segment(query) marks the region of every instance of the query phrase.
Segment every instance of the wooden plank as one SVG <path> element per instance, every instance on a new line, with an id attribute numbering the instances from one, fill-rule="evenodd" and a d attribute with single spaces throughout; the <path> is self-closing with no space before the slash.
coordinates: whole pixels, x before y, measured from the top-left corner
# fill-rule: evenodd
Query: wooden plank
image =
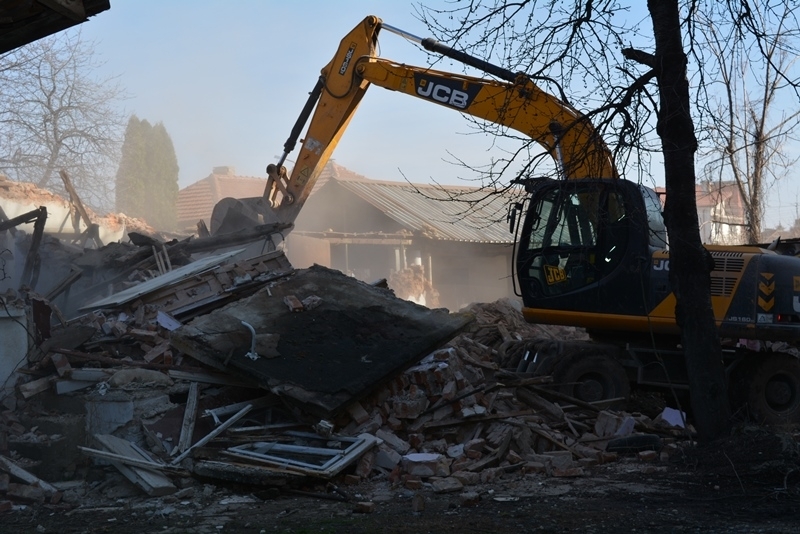
<path id="1" fill-rule="evenodd" d="M 528 385 L 527 388 L 543 397 L 549 397 L 570 403 L 574 405 L 597 413 L 603 410 L 597 406 L 560 392 L 532 385 Z"/>
<path id="2" fill-rule="evenodd" d="M 194 433 L 200 389 L 197 382 L 192 382 L 189 389 L 187 401 L 184 412 L 184 416 L 179 440 L 177 450 L 182 453 L 186 451 L 191 445 L 192 437 Z"/>
<path id="3" fill-rule="evenodd" d="M 53 300 L 66 290 L 83 275 L 83 270 L 73 266 L 69 274 L 62 279 L 58 284 L 45 295 L 46 300 Z"/>
<path id="4" fill-rule="evenodd" d="M 244 416 L 252 409 L 252 405 L 247 405 L 247 406 L 231 417 L 218 427 L 181 454 L 172 461 L 170 465 L 177 465 L 185 458 L 186 458 L 193 449 L 198 447 L 202 447 L 214 438 L 224 432 L 229 427 Z"/>
<path id="5" fill-rule="evenodd" d="M 236 413 L 246 406 L 251 405 L 255 409 L 265 408 L 276 404 L 278 400 L 278 397 L 271 395 L 258 398 L 212 409 L 206 409 L 203 414 L 203 417 L 213 417 L 215 426 L 221 424 L 220 418 L 232 414 Z"/>
<path id="6" fill-rule="evenodd" d="M 218 461 L 204 460 L 195 462 L 193 466 L 193 473 L 197 476 L 241 483 L 251 486 L 258 485 L 277 487 L 285 486 L 292 479 L 300 479 L 302 475 L 287 471 L 283 471 L 275 467 L 267 467 L 250 464 L 248 465 Z"/>
<path id="7" fill-rule="evenodd" d="M 517 388 L 515 391 L 516 398 L 535 409 L 545 413 L 552 418 L 558 421 L 564 420 L 564 412 L 561 407 L 547 400 L 538 394 L 528 390 L 532 387 L 528 385 L 528 388 Z M 542 388 L 536 388 L 540 390 Z"/>
<path id="8" fill-rule="evenodd" d="M 7 472 L 12 476 L 28 484 L 36 485 L 49 494 L 54 494 L 58 492 L 58 489 L 47 482 L 39 478 L 20 467 L 11 460 L 1 455 L 0 456 L 0 468 Z"/>
<path id="9" fill-rule="evenodd" d="M 532 415 L 536 415 L 537 410 L 524 410 L 510 411 L 471 417 L 467 419 L 453 419 L 437 422 L 430 422 L 423 425 L 423 429 L 430 430 L 452 426 L 467 425 L 487 421 L 501 420 L 513 417 L 522 417 Z"/>
<path id="10" fill-rule="evenodd" d="M 51 383 L 55 378 L 51 376 L 47 376 L 26 383 L 19 386 L 19 390 L 25 399 L 29 398 L 48 389 L 49 389 Z"/>
<path id="11" fill-rule="evenodd" d="M 522 423 L 522 422 L 511 420 L 506 421 L 506 423 L 522 427 L 526 427 L 536 434 L 557 447 L 566 451 L 568 451 L 578 458 L 585 458 L 586 455 L 561 442 L 556 439 L 546 431 L 535 425 Z"/>
<path id="12" fill-rule="evenodd" d="M 88 229 L 92 226 L 93 222 L 89 216 L 77 192 L 74 188 L 70 178 L 66 170 L 63 169 L 58 172 L 70 197 L 70 201 L 76 209 Z M 97 242 L 99 247 L 103 246 L 102 242 Z"/>
<path id="13" fill-rule="evenodd" d="M 169 350 L 170 346 L 169 341 L 165 340 L 157 345 L 152 349 L 147 352 L 143 357 L 144 361 L 151 362 L 163 356 L 165 352 Z"/>
<path id="14" fill-rule="evenodd" d="M 39 214 L 35 221 L 30 246 L 26 255 L 19 287 L 21 288 L 25 285 L 29 285 L 34 291 L 39 273 L 41 263 L 40 260 L 39 248 L 44 232 L 47 216 L 47 211 L 45 206 L 39 208 Z"/>
<path id="15" fill-rule="evenodd" d="M 105 460 L 113 463 L 118 462 L 128 466 L 139 468 L 152 471 L 163 471 L 180 474 L 187 474 L 184 469 L 156 462 L 144 460 L 110 452 L 81 446 L 77 447 L 88 456 Z"/>
<path id="16" fill-rule="evenodd" d="M 222 385 L 251 388 L 257 389 L 259 386 L 253 383 L 247 383 L 223 373 L 216 373 L 204 371 L 190 371 L 174 369 L 170 369 L 168 373 L 171 378 L 178 380 L 183 380 L 218 385 Z"/>
<path id="17" fill-rule="evenodd" d="M 110 462 L 127 478 L 150 496 L 162 496 L 174 493 L 177 489 L 167 477 L 161 473 L 153 471 L 149 468 L 134 467 L 126 465 L 117 459 Z M 94 434 L 95 440 L 112 453 L 134 460 L 142 460 L 151 463 L 155 463 L 147 454 L 136 448 L 129 441 L 107 434 Z"/>
<path id="18" fill-rule="evenodd" d="M 216 278 L 218 277 L 212 277 L 207 280 L 209 291 L 212 293 L 221 293 L 224 289 L 222 282 Z M 230 281 L 225 285 L 230 286 Z"/>
<path id="19" fill-rule="evenodd" d="M 474 472 L 479 471 L 489 466 L 495 462 L 500 462 L 505 456 L 510 444 L 513 434 L 511 427 L 504 430 L 505 433 L 502 440 L 494 452 L 478 461 L 466 467 L 466 470 Z"/>

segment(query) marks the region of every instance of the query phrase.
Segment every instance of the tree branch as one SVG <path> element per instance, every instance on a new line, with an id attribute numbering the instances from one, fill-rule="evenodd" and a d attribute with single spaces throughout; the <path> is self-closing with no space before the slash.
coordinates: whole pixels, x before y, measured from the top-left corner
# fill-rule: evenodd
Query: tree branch
<path id="1" fill-rule="evenodd" d="M 622 55 L 627 59 L 646 65 L 652 69 L 656 68 L 655 55 L 633 48 L 622 48 Z"/>

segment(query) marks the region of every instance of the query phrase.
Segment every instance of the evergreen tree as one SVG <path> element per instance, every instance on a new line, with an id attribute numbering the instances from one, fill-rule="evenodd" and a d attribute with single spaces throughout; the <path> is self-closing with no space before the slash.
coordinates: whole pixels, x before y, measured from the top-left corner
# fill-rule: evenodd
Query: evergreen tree
<path id="1" fill-rule="evenodd" d="M 160 122 L 154 125 L 133 115 L 129 120 L 122 149 L 122 156 L 116 178 L 116 202 L 117 210 L 131 216 L 144 219 L 151 225 L 159 229 L 173 229 L 175 224 L 175 206 L 178 190 L 178 165 L 173 143 L 164 125 Z"/>
<path id="2" fill-rule="evenodd" d="M 149 123 L 140 120 L 136 115 L 132 115 L 128 121 L 122 146 L 120 162 L 116 177 L 115 202 L 116 210 L 130 216 L 139 217 L 143 216 L 146 204 L 146 199 L 145 195 L 147 186 L 146 170 L 146 147 L 147 131 L 150 127 Z"/>
<path id="3" fill-rule="evenodd" d="M 172 140 L 162 122 L 159 122 L 152 127 L 148 140 L 147 152 L 149 161 L 151 198 L 148 221 L 157 228 L 164 229 L 174 229 L 176 222 L 176 216 L 175 209 L 178 192 L 178 178 L 179 168 Z"/>

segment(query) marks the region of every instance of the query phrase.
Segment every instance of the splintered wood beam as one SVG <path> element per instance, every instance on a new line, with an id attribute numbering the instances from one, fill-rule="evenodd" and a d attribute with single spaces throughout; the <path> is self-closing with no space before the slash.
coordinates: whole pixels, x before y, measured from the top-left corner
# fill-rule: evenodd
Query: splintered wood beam
<path id="1" fill-rule="evenodd" d="M 36 485 L 49 494 L 53 494 L 58 492 L 58 489 L 47 482 L 39 478 L 20 467 L 11 460 L 1 455 L 0 456 L 0 470 L 6 471 L 12 476 L 28 484 Z"/>
<path id="2" fill-rule="evenodd" d="M 40 264 L 39 257 L 39 247 L 42 239 L 47 218 L 47 208 L 43 206 L 38 209 L 39 213 L 34 224 L 34 228 L 30 248 L 26 256 L 20 284 L 20 289 L 25 285 L 29 285 L 31 289 L 35 289 Z"/>
<path id="3" fill-rule="evenodd" d="M 178 452 L 183 453 L 191 446 L 191 442 L 195 427 L 200 390 L 198 382 L 192 382 L 189 387 L 188 396 L 185 408 L 181 432 L 177 448 Z"/>
<path id="4" fill-rule="evenodd" d="M 0 231 L 12 229 L 19 225 L 32 222 L 40 216 L 42 208 L 39 208 L 18 216 L 11 219 L 7 219 L 5 214 L 0 208 L 0 212 L 4 220 L 0 221 Z"/>
<path id="5" fill-rule="evenodd" d="M 171 473 L 180 473 L 185 474 L 187 470 L 177 467 L 137 458 L 129 457 L 124 455 L 82 446 L 78 446 L 79 450 L 88 456 L 113 462 L 117 462 L 126 465 L 142 469 L 158 471 L 163 471 Z"/>
<path id="6" fill-rule="evenodd" d="M 218 427 L 185 451 L 171 462 L 170 465 L 177 465 L 190 454 L 193 449 L 203 446 L 217 436 L 221 434 L 229 427 L 249 412 L 254 407 L 249 404 Z"/>
<path id="7" fill-rule="evenodd" d="M 81 269 L 73 266 L 71 269 L 69 274 L 65 277 L 52 289 L 44 296 L 48 300 L 53 300 L 66 290 L 82 276 L 83 272 Z"/>
<path id="8" fill-rule="evenodd" d="M 59 174 L 70 197 L 70 202 L 76 209 L 87 227 L 87 236 L 95 241 L 97 247 L 102 247 L 103 244 L 99 237 L 99 227 L 93 223 L 70 179 L 66 170 L 62 169 Z M 49 0 L 56 3 L 70 2 L 70 0 Z"/>
<path id="9" fill-rule="evenodd" d="M 152 458 L 144 451 L 129 441 L 106 434 L 95 434 L 93 438 L 111 453 L 123 457 L 117 459 L 107 458 L 118 471 L 150 496 L 162 496 L 174 493 L 177 489 L 167 477 L 159 471 L 163 469 L 170 469 L 166 465 L 153 462 Z M 141 465 L 126 465 L 132 462 Z"/>

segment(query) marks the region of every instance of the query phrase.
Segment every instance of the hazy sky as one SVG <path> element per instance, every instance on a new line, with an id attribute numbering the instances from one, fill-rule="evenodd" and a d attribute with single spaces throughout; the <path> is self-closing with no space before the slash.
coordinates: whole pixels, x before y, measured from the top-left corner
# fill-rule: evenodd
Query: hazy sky
<path id="1" fill-rule="evenodd" d="M 207 176 L 214 166 L 232 165 L 240 175 L 265 176 L 265 167 L 282 153 L 283 145 L 323 67 L 333 57 L 341 39 L 367 15 L 377 15 L 387 23 L 426 37 L 425 26 L 413 17 L 413 3 L 400 0 L 381 0 L 336 2 L 309 0 L 276 1 L 146 0 L 111 0 L 111 9 L 82 24 L 82 37 L 96 42 L 107 74 L 118 74 L 121 85 L 132 95 L 125 105 L 129 111 L 151 122 L 163 121 L 174 142 L 180 167 L 180 185 L 184 187 Z M 444 162 L 450 152 L 479 164 L 488 158 L 489 141 L 472 135 L 468 123 L 459 113 L 374 86 L 367 94 L 333 156 L 337 163 L 369 178 L 402 181 L 405 174 L 411 181 L 456 183 L 460 169 Z M 388 32 L 381 32 L 380 56 L 410 64 L 425 65 L 425 55 L 408 41 Z"/>
<path id="2" fill-rule="evenodd" d="M 425 26 L 414 17 L 414 3 L 406 0 L 350 0 L 339 2 L 314 0 L 111 0 L 111 9 L 80 25 L 83 38 L 94 41 L 105 65 L 103 75 L 115 74 L 131 96 L 125 103 L 126 110 L 152 122 L 162 121 L 173 139 L 180 168 L 181 188 L 207 176 L 214 166 L 232 165 L 240 175 L 265 176 L 265 165 L 275 161 L 321 69 L 332 57 L 342 37 L 368 15 L 377 15 L 387 23 L 423 37 L 428 36 Z M 368 178 L 399 181 L 459 183 L 459 176 L 470 177 L 467 171 L 446 162 L 458 158 L 479 167 L 491 158 L 492 140 L 476 134 L 464 117 L 451 110 L 373 86 L 367 94 L 332 158 L 338 163 Z M 791 225 L 797 213 L 798 187 L 795 178 L 789 178 L 773 191 L 768 200 L 767 223 Z M 385 31 L 380 36 L 380 56 L 403 63 L 424 66 L 426 55 L 406 40 Z M 458 72 L 460 67 L 447 60 L 436 68 Z M 664 173 L 656 164 L 651 172 L 658 177 Z"/>

